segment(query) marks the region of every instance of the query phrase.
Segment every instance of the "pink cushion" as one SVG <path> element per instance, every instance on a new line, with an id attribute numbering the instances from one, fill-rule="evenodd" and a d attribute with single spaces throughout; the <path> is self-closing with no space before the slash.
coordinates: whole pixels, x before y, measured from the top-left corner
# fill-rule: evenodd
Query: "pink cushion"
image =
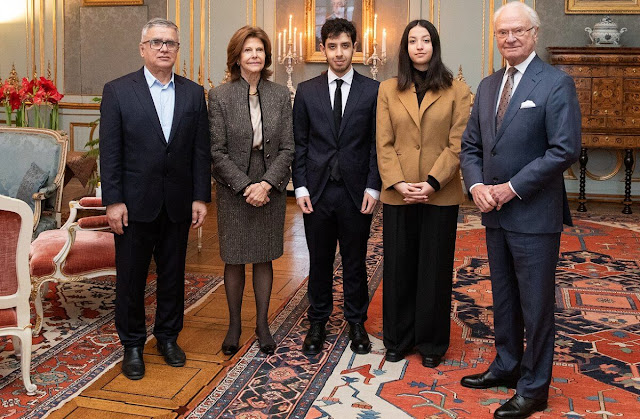
<path id="1" fill-rule="evenodd" d="M 84 207 L 101 207 L 102 205 L 102 201 L 101 197 L 85 197 L 80 199 L 79 204 Z"/>
<path id="2" fill-rule="evenodd" d="M 0 327 L 13 327 L 17 326 L 17 316 L 15 308 L 10 308 L 8 309 L 0 309 Z"/>
<path id="3" fill-rule="evenodd" d="M 82 218 L 78 220 L 78 224 L 81 228 L 86 229 L 90 229 L 108 227 L 108 219 L 106 215 L 101 215 L 99 216 L 91 216 Z"/>
<path id="4" fill-rule="evenodd" d="M 77 231 L 75 241 L 62 269 L 64 275 L 80 275 L 100 270 L 115 268 L 115 247 L 113 234 L 109 232 L 87 231 Z M 68 234 L 67 230 L 50 230 L 41 233 L 31 245 L 30 260 L 30 269 L 32 277 L 41 277 L 53 274 L 55 270 L 53 259 L 62 248 L 67 240 Z"/>
<path id="5" fill-rule="evenodd" d="M 16 268 L 16 254 L 18 238 L 21 224 L 21 218 L 17 213 L 1 210 L 0 211 L 0 296 L 5 296 L 15 294 L 18 288 Z"/>

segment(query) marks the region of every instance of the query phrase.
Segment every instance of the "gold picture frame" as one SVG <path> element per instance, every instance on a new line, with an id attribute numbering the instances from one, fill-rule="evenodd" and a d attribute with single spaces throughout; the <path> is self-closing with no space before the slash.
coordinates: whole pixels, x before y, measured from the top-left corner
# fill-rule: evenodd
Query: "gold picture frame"
<path id="1" fill-rule="evenodd" d="M 640 14 L 640 0 L 565 0 L 565 14 Z"/>
<path id="2" fill-rule="evenodd" d="M 82 0 L 82 6 L 131 6 L 144 5 L 144 0 Z"/>
<path id="3" fill-rule="evenodd" d="M 321 41 L 320 36 L 320 29 L 326 20 L 337 14 L 342 16 L 352 21 L 356 27 L 357 33 L 356 44 L 356 50 L 353 57 L 353 62 L 362 63 L 363 59 L 362 46 L 362 37 L 366 29 L 372 30 L 374 23 L 374 0 L 305 0 L 305 26 L 306 30 L 305 39 L 305 53 L 304 58 L 306 62 L 325 62 L 326 60 L 319 47 Z M 341 9 L 337 10 L 333 9 L 334 5 L 340 6 L 339 2 L 342 3 Z"/>

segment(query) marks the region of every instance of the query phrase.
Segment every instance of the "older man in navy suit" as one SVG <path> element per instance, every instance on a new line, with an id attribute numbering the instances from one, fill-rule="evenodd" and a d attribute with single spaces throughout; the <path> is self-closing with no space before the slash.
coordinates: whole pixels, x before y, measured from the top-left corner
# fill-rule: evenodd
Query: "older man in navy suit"
<path id="1" fill-rule="evenodd" d="M 516 387 L 516 394 L 493 413 L 495 418 L 523 418 L 546 408 L 551 377 L 555 335 L 554 320 L 554 297 L 555 275 L 563 223 L 571 225 L 562 173 L 578 159 L 581 143 L 581 117 L 574 83 L 567 74 L 541 61 L 534 53 L 540 22 L 536 12 L 524 3 L 511 2 L 497 10 L 494 17 L 495 31 L 498 48 L 507 62 L 507 67 L 482 80 L 478 88 L 473 110 L 462 140 L 461 165 L 464 178 L 476 205 L 482 212 L 482 221 L 485 226 L 493 295 L 496 357 L 486 372 L 462 378 L 462 385 L 469 388 Z M 523 350 L 525 336 L 527 344 Z"/>
<path id="2" fill-rule="evenodd" d="M 189 227 L 197 228 L 203 224 L 207 212 L 205 204 L 211 197 L 210 170 L 211 164 L 207 112 L 203 87 L 172 72 L 179 47 L 178 27 L 172 22 L 157 17 L 144 25 L 139 49 L 144 62 L 144 68 L 105 84 L 101 106 L 100 140 L 103 199 L 110 225 L 115 234 L 117 278 L 115 308 L 115 325 L 124 349 L 123 374 L 133 381 L 144 377 L 143 347 L 146 340 L 144 293 L 150 260 L 154 256 L 157 269 L 157 306 L 154 330 L 158 349 L 170 366 L 184 366 L 186 356 L 176 341 L 183 325 L 184 305 L 184 273 Z"/>

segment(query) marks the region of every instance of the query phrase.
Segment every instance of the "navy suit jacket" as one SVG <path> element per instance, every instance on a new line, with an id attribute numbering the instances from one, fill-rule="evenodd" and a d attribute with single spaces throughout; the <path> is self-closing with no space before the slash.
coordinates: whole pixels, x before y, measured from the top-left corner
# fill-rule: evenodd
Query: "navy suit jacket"
<path id="1" fill-rule="evenodd" d="M 381 183 L 377 165 L 375 123 L 377 103 L 378 82 L 354 71 L 354 75 L 339 131 L 336 130 L 330 98 L 327 72 L 298 85 L 293 110 L 293 117 L 295 145 L 295 155 L 292 168 L 294 188 L 305 186 L 310 194 L 312 206 L 318 201 L 330 176 L 329 164 L 337 152 L 341 176 L 356 207 L 360 210 L 366 187 L 380 191 Z"/>
<path id="2" fill-rule="evenodd" d="M 103 204 L 123 203 L 127 205 L 129 221 L 149 222 L 155 219 L 164 205 L 170 219 L 174 222 L 183 222 L 191 219 L 192 202 L 196 200 L 211 202 L 211 162 L 207 110 L 202 86 L 175 74 L 175 106 L 171 131 L 168 143 L 165 139 L 149 88 L 142 69 L 107 83 L 104 87 L 101 105 L 100 134 L 100 161 Z"/>
<path id="3" fill-rule="evenodd" d="M 512 96 L 500 129 L 496 133 L 495 124 L 496 107 L 501 83 L 505 68 L 482 80 L 478 88 L 470 119 L 463 135 L 460 157 L 463 176 L 467 188 L 477 183 L 493 185 L 511 181 L 513 188 L 522 199 L 515 197 L 498 211 L 494 210 L 482 214 L 483 226 L 524 233 L 553 233 L 562 231 L 562 223 L 571 224 L 564 184 L 563 174 L 578 158 L 581 147 L 581 115 L 573 79 L 565 73 L 545 63 L 537 55 L 528 66 Z M 520 108 L 525 101 L 532 101 L 536 106 Z"/>

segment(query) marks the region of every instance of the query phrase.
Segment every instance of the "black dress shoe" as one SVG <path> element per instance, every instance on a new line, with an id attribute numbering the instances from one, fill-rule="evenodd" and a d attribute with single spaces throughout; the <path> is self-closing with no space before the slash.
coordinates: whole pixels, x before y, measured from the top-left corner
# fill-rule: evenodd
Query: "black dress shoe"
<path id="1" fill-rule="evenodd" d="M 274 344 L 267 344 L 263 345 L 260 345 L 260 351 L 267 355 L 272 355 L 275 353 L 276 345 Z"/>
<path id="2" fill-rule="evenodd" d="M 138 380 L 144 377 L 145 371 L 145 367 L 143 359 L 143 346 L 137 346 L 135 347 L 129 347 L 124 349 L 124 358 L 122 364 L 122 372 L 124 376 L 131 380 Z"/>
<path id="3" fill-rule="evenodd" d="M 158 351 L 162 354 L 167 364 L 173 367 L 183 367 L 186 361 L 186 356 L 184 352 L 178 345 L 175 341 L 168 341 L 164 342 L 158 341 L 157 346 Z"/>
<path id="4" fill-rule="evenodd" d="M 547 399 L 533 399 L 522 396 L 516 393 L 513 397 L 494 412 L 494 418 L 525 419 L 535 412 L 542 411 L 547 408 Z"/>
<path id="5" fill-rule="evenodd" d="M 518 378 L 512 376 L 501 378 L 494 376 L 489 369 L 482 373 L 466 376 L 462 378 L 461 383 L 463 387 L 478 389 L 484 389 L 501 386 L 511 388 L 515 388 L 517 384 Z"/>
<path id="6" fill-rule="evenodd" d="M 434 368 L 436 367 L 440 364 L 442 360 L 442 356 L 433 354 L 429 354 L 431 355 L 423 355 L 422 358 L 422 365 L 425 367 L 430 368 Z"/>
<path id="7" fill-rule="evenodd" d="M 322 322 L 313 322 L 311 324 L 302 346 L 302 350 L 305 355 L 316 355 L 322 351 L 324 343 L 326 337 L 325 324 Z"/>
<path id="8" fill-rule="evenodd" d="M 233 355 L 238 352 L 239 348 L 238 344 L 227 344 L 223 343 L 221 348 L 224 355 Z"/>
<path id="9" fill-rule="evenodd" d="M 398 362 L 404 359 L 405 357 L 406 352 L 401 350 L 396 350 L 388 349 L 385 356 L 385 360 L 391 362 Z"/>
<path id="10" fill-rule="evenodd" d="M 349 333 L 349 337 L 351 341 L 350 347 L 353 352 L 357 354 L 368 354 L 371 350 L 371 343 L 369 337 L 363 324 L 361 323 L 349 323 L 350 327 Z"/>

